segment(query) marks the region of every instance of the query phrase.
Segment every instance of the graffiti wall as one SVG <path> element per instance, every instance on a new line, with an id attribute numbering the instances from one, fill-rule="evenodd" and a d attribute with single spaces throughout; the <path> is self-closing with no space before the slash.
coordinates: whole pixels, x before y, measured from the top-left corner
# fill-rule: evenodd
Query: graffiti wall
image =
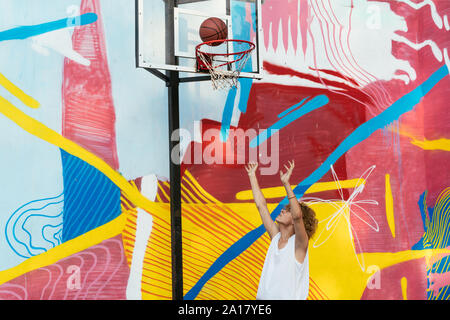
<path id="1" fill-rule="evenodd" d="M 450 296 L 450 158 L 449 115 L 445 98 L 449 93 L 449 0 L 265 0 L 262 7 L 264 80 L 240 79 L 238 88 L 215 93 L 208 82 L 180 84 L 182 179 L 183 278 L 185 299 L 255 299 L 265 257 L 270 241 L 255 205 L 244 164 L 254 159 L 260 163 L 258 178 L 271 215 L 276 218 L 286 197 L 278 172 L 290 159 L 297 163 L 291 179 L 295 194 L 312 207 L 319 221 L 318 230 L 309 243 L 309 299 L 412 299 L 447 300 Z M 170 199 L 167 100 L 167 88 L 163 82 L 135 65 L 135 0 L 2 0 L 0 6 L 0 167 L 2 171 L 0 202 L 0 299 L 171 299 Z M 249 3 L 237 2 L 232 24 L 246 25 L 249 36 L 255 34 L 246 12 L 253 9 Z"/>

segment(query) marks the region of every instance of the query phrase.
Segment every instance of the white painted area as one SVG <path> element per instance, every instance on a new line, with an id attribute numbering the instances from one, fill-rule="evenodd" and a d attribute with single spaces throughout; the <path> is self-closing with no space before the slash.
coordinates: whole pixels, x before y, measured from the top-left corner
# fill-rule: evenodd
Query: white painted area
<path id="1" fill-rule="evenodd" d="M 157 179 L 156 175 L 155 176 L 154 174 L 143 177 L 141 184 L 141 194 L 145 196 L 148 200 L 154 201 L 156 198 L 157 191 L 158 187 L 157 183 Z"/>
<path id="2" fill-rule="evenodd" d="M 134 2 L 131 6 L 129 0 L 101 0 L 100 3 L 106 41 L 108 62 L 112 81 L 112 91 L 116 116 L 116 139 L 120 168 L 120 172 L 128 181 L 154 173 L 160 176 L 169 176 L 168 128 L 167 89 L 164 82 L 145 70 L 136 68 L 135 47 L 135 21 Z"/>
<path id="3" fill-rule="evenodd" d="M 352 12 L 349 0 L 340 0 L 326 1 L 310 0 L 312 19 L 308 41 L 306 55 L 302 50 L 301 25 L 298 26 L 297 51 L 295 53 L 291 37 L 287 48 L 283 45 L 283 31 L 280 23 L 278 34 L 278 42 L 276 51 L 272 45 L 272 30 L 264 30 L 265 33 L 269 32 L 269 46 L 264 53 L 264 60 L 301 72 L 318 76 L 317 72 L 310 70 L 309 66 L 321 69 L 335 70 L 348 77 L 353 79 L 363 86 L 378 80 L 389 81 L 393 79 L 400 79 L 407 84 L 412 80 L 416 79 L 416 72 L 407 61 L 395 58 L 392 54 L 392 41 L 397 39 L 396 31 L 408 31 L 404 18 L 392 12 L 388 3 L 360 0 L 354 1 L 354 6 Z M 290 85 L 304 85 L 314 87 L 324 87 L 323 85 L 290 76 L 276 76 L 264 74 L 264 82 L 272 82 Z M 321 74 L 321 77 L 343 83 L 343 79 Z M 351 25 L 349 25 L 350 12 L 351 14 Z M 348 80 L 347 85 L 353 86 Z"/>
<path id="4" fill-rule="evenodd" d="M 133 251 L 129 277 L 127 285 L 126 294 L 127 300 L 141 300 L 142 298 L 141 288 L 142 274 L 144 259 L 148 241 L 151 233 L 153 223 L 153 219 L 151 215 L 145 211 L 138 208 L 136 228 L 135 243 Z"/>
<path id="5" fill-rule="evenodd" d="M 133 251 L 130 272 L 126 294 L 128 300 L 139 300 L 142 298 L 141 291 L 141 287 L 143 264 L 148 241 L 152 230 L 153 220 L 152 216 L 138 207 L 136 227 L 135 244 Z M 156 198 L 157 188 L 157 182 L 158 180 L 156 175 L 152 174 L 144 177 L 141 182 L 141 194 L 153 202 Z"/>
<path id="6" fill-rule="evenodd" d="M 65 57 L 78 63 L 85 66 L 90 66 L 90 61 L 82 56 L 77 52 L 73 50 L 72 43 L 72 35 L 70 30 L 67 28 L 39 35 L 32 38 L 32 48 L 37 52 L 46 56 L 50 55 L 49 54 L 48 48 L 60 54 Z"/>

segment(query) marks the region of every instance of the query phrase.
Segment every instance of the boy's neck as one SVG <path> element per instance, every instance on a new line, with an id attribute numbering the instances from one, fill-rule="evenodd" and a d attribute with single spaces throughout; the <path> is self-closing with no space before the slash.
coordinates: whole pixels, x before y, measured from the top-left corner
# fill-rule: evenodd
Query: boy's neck
<path id="1" fill-rule="evenodd" d="M 281 234 L 280 235 L 280 239 L 283 241 L 287 241 L 295 232 L 293 225 L 285 226 L 287 225 L 279 225 L 279 229 Z"/>

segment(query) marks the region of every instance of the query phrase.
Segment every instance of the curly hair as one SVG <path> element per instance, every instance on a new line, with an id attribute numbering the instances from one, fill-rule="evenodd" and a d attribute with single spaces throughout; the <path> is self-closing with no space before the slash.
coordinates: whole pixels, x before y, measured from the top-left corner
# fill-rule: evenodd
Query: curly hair
<path id="1" fill-rule="evenodd" d="M 302 215 L 305 228 L 306 231 L 308 236 L 308 239 L 311 239 L 315 233 L 317 229 L 318 225 L 318 220 L 316 217 L 315 211 L 309 207 L 306 203 L 299 201 L 298 202 L 302 211 Z M 289 204 L 285 207 L 287 211 L 290 211 L 290 204 Z"/>

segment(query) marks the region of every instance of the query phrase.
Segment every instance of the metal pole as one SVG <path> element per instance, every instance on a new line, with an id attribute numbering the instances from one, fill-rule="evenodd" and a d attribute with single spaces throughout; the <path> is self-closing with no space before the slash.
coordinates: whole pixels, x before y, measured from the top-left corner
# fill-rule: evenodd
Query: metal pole
<path id="1" fill-rule="evenodd" d="M 173 162 L 179 159 L 170 159 L 170 200 L 171 222 L 171 240 L 172 262 L 172 294 L 174 300 L 183 300 L 183 272 L 182 249 L 182 231 L 181 208 L 181 185 L 180 162 Z M 177 71 L 170 71 L 170 79 L 168 89 L 169 132 L 170 136 L 169 147 L 169 157 L 179 142 L 179 81 L 179 76 Z"/>
<path id="2" fill-rule="evenodd" d="M 182 249 L 182 232 L 181 209 L 181 176 L 180 167 L 181 159 L 171 159 L 172 152 L 179 142 L 179 86 L 180 80 L 178 71 L 168 71 L 167 75 L 169 79 L 167 84 L 168 88 L 168 108 L 169 130 L 169 150 L 170 172 L 170 201 L 171 223 L 171 245 L 172 267 L 172 300 L 183 300 L 183 272 Z M 177 60 L 174 49 L 174 8 L 177 4 L 177 0 L 168 0 L 166 3 L 166 22 L 168 25 L 166 37 L 167 51 L 166 61 L 170 64 L 177 65 Z"/>

